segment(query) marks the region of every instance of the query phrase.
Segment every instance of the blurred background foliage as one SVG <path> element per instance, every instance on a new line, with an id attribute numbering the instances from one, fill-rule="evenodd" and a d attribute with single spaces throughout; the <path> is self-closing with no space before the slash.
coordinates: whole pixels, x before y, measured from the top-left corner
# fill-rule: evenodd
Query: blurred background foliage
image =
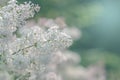
<path id="1" fill-rule="evenodd" d="M 79 28 L 82 32 L 82 36 L 79 40 L 75 41 L 73 45 L 70 49 L 80 54 L 82 58 L 82 60 L 81 64 L 85 66 L 96 63 L 98 61 L 103 61 L 105 64 L 107 72 L 107 79 L 110 80 L 119 80 L 120 76 L 120 34 L 120 0 L 19 0 L 19 2 L 30 1 L 31 1 L 40 5 L 41 7 L 40 13 L 37 14 L 35 18 L 44 17 L 51 18 L 55 18 L 60 16 L 65 18 L 66 21 L 69 26 L 75 26 Z"/>

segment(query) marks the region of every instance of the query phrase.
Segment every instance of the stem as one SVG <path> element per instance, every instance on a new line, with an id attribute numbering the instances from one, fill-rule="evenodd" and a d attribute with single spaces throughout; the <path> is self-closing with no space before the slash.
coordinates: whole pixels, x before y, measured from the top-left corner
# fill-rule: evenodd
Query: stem
<path id="1" fill-rule="evenodd" d="M 13 55 L 17 54 L 19 52 L 25 50 L 25 49 L 30 48 L 34 46 L 36 46 L 36 42 L 35 44 L 29 46 L 22 49 L 20 49 L 17 51 L 11 54 Z"/>

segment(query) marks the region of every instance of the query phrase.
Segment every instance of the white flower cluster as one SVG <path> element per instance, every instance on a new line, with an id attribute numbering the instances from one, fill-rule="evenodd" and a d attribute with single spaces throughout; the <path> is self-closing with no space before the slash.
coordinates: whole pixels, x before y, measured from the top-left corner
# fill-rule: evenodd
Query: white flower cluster
<path id="1" fill-rule="evenodd" d="M 94 65 L 92 65 L 88 67 L 86 67 L 86 68 L 78 64 L 80 64 L 80 58 L 78 54 L 77 53 L 66 50 L 61 50 L 63 51 L 59 51 L 52 53 L 53 54 L 49 55 L 49 58 L 44 56 L 43 58 L 41 55 L 41 61 L 45 63 L 47 64 L 45 65 L 47 65 L 43 74 L 36 79 L 39 80 L 106 80 L 106 76 L 104 68 L 104 64 L 102 63 L 101 62 Z M 59 17 L 55 19 L 41 18 L 37 20 L 39 21 L 35 22 L 34 20 L 29 21 L 26 25 L 27 27 L 31 27 L 35 25 L 42 27 L 43 29 L 50 28 L 52 27 L 50 26 L 55 26 L 59 25 L 61 30 L 64 29 L 63 31 L 69 34 L 70 36 L 71 34 L 72 39 L 76 40 L 80 38 L 81 33 L 77 28 L 73 27 L 67 27 L 67 25 L 65 23 L 64 19 L 60 17 Z"/>
<path id="2" fill-rule="evenodd" d="M 63 50 L 68 47 L 72 44 L 72 40 L 71 37 L 61 30 L 60 30 L 58 25 L 55 25 L 48 28 L 44 28 L 37 26 L 33 26 L 31 27 L 25 26 L 26 20 L 34 16 L 35 12 L 38 12 L 39 10 L 39 6 L 37 5 L 35 5 L 30 2 L 25 2 L 24 4 L 20 4 L 15 0 L 10 0 L 7 5 L 1 8 L 0 9 L 0 70 L 1 74 L 3 71 L 5 74 L 0 75 L 0 80 L 2 79 L 3 80 L 57 80 L 57 74 L 55 79 L 55 73 L 50 73 L 48 72 L 52 72 L 48 70 L 53 70 L 49 67 L 50 63 L 54 60 L 52 60 L 54 53 L 58 51 Z M 7 77 L 7 78 L 4 77 L 8 76 Z"/>

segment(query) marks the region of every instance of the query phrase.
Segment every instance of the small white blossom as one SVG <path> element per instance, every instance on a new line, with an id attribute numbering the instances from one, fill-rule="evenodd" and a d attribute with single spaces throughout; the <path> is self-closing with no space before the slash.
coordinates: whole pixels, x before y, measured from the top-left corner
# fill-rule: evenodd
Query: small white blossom
<path id="1" fill-rule="evenodd" d="M 19 70 L 23 70 L 27 69 L 30 63 L 30 62 L 29 58 L 19 53 L 19 54 L 13 56 L 12 59 L 12 64 L 14 68 Z"/>

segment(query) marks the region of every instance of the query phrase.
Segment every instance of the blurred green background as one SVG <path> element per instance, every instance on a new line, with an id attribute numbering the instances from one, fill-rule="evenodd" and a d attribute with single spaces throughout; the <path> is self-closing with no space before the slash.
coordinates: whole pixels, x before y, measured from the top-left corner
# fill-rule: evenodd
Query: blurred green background
<path id="1" fill-rule="evenodd" d="M 69 26 L 75 26 L 79 28 L 82 32 L 82 37 L 78 40 L 74 42 L 70 49 L 80 54 L 82 59 L 82 60 L 81 64 L 86 67 L 87 65 L 96 63 L 97 62 L 102 60 L 105 64 L 105 65 L 107 72 L 107 80 L 120 80 L 120 0 L 19 0 L 19 2 L 30 1 L 31 1 L 40 5 L 41 7 L 40 13 L 39 13 L 35 16 L 36 20 L 39 16 L 40 17 L 55 18 L 60 16 L 65 18 L 66 21 Z"/>

